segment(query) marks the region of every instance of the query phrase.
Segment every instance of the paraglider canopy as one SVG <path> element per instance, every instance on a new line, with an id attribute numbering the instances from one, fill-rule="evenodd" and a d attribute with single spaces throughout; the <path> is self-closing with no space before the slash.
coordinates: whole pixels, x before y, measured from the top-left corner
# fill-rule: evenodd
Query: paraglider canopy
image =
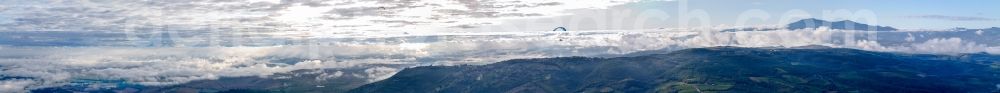
<path id="1" fill-rule="evenodd" d="M 566 28 L 562 27 L 558 27 L 552 30 L 553 31 L 561 31 L 559 30 L 563 31 L 567 31 Z"/>
<path id="2" fill-rule="evenodd" d="M 553 31 L 560 31 L 560 30 L 565 32 L 566 30 L 567 32 L 566 28 L 562 27 L 558 27 L 552 30 Z M 564 40 L 560 38 L 559 41 L 563 41 Z"/>

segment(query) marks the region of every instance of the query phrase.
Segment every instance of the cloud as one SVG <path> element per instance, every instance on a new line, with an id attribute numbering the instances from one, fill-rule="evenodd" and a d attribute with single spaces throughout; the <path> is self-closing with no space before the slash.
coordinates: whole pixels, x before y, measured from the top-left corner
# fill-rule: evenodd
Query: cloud
<path id="1" fill-rule="evenodd" d="M 130 30 L 136 28 L 149 28 L 166 25 L 183 26 L 197 26 L 210 25 L 226 27 L 252 27 L 317 30 L 330 31 L 389 31 L 412 30 L 437 31 L 432 29 L 444 29 L 450 27 L 465 25 L 481 25 L 485 23 L 498 23 L 503 19 L 535 17 L 548 17 L 564 15 L 563 11 L 574 9 L 599 9 L 639 1 L 641 0 L 588 0 L 584 1 L 564 0 L 549 1 L 527 0 L 352 0 L 189 0 L 167 1 L 108 0 L 94 1 L 35 0 L 30 2 L 18 1 L 0 1 L 1 10 L 0 14 L 10 18 L 13 22 L 6 22 L 0 21 L 0 30 L 13 31 L 37 30 L 78 31 L 103 30 L 110 31 Z"/>
<path id="2" fill-rule="evenodd" d="M 867 43 L 865 47 L 860 47 L 860 49 L 868 50 L 896 52 L 917 53 L 942 54 L 950 54 L 971 53 L 975 53 L 979 52 L 986 53 L 996 54 L 1000 53 L 1000 46 L 987 46 L 982 44 L 978 44 L 974 42 L 966 42 L 959 38 L 936 38 L 928 40 L 922 43 L 918 43 L 907 46 L 882 46 L 876 43 L 878 41 L 863 41 L 859 43 Z"/>
<path id="3" fill-rule="evenodd" d="M 983 17 L 979 17 L 961 16 L 956 16 L 938 15 L 919 15 L 917 16 L 907 16 L 907 18 L 914 18 L 933 19 L 941 20 L 960 21 L 994 21 L 998 19 L 996 19 Z"/>
<path id="4" fill-rule="evenodd" d="M 390 77 L 399 71 L 399 69 L 386 67 L 375 67 L 371 68 L 364 70 L 365 74 L 363 75 L 356 75 L 357 77 L 362 78 L 367 78 L 369 79 L 368 82 L 375 82 L 377 81 L 386 79 Z"/>
<path id="5" fill-rule="evenodd" d="M 128 45 L 74 47 L 21 46 L 0 48 L 0 75 L 16 77 L 29 77 L 28 81 L 16 81 L 21 83 L 7 83 L 29 89 L 33 89 L 70 84 L 75 80 L 120 80 L 124 82 L 145 85 L 169 85 L 180 84 L 196 80 L 210 80 L 225 77 L 248 77 L 253 76 L 264 77 L 301 70 L 356 68 L 365 69 L 361 72 L 328 73 L 312 78 L 321 79 L 349 76 L 375 81 L 387 78 L 405 67 L 435 65 L 485 64 L 512 59 L 577 56 L 598 57 L 606 57 L 642 51 L 664 49 L 669 50 L 721 46 L 762 47 L 788 47 L 816 45 L 877 51 L 909 53 L 950 54 L 986 52 L 992 54 L 1000 54 L 1000 43 L 990 39 L 999 37 L 995 35 L 979 35 L 970 31 L 913 31 L 875 32 L 832 30 L 820 28 L 785 31 L 704 32 L 680 30 L 648 30 L 541 32 L 503 32 L 412 34 L 408 35 L 376 37 L 362 36 L 358 37 L 338 36 L 291 39 L 284 37 L 254 37 L 259 39 L 239 41 L 253 43 L 274 43 L 274 41 L 308 41 L 308 43 L 299 43 L 284 45 L 237 46 L 139 47 Z M 229 40 L 209 41 L 202 38 L 173 38 L 178 45 L 189 45 L 210 42 L 238 42 Z M 136 40 L 115 42 L 126 44 L 149 42 L 155 41 Z M 63 34 L 40 34 L 58 36 Z M 996 34 L 990 31 L 981 34 Z M 14 33 L 5 35 L 22 35 Z"/>
<path id="6" fill-rule="evenodd" d="M 340 71 L 337 71 L 331 74 L 327 73 L 323 73 L 315 77 L 315 80 L 318 81 L 326 81 L 328 79 L 334 78 L 338 78 L 342 76 L 343 76 L 344 72 Z"/>
<path id="7" fill-rule="evenodd" d="M 28 90 L 26 90 L 27 87 L 35 83 L 37 83 L 36 82 L 32 80 L 16 79 L 13 79 L 9 80 L 0 80 L 0 92 L 7 93 L 21 93 L 28 92 Z"/>

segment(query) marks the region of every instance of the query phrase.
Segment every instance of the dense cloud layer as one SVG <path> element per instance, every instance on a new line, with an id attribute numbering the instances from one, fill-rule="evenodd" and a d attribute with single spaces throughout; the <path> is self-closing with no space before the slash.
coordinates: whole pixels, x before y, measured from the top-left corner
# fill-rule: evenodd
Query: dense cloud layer
<path id="1" fill-rule="evenodd" d="M 547 0 L 171 0 L 167 1 L 155 0 L 6 0 L 0 2 L 0 30 L 9 31 L 30 31 L 41 30 L 74 31 L 109 30 L 113 31 L 128 30 L 145 27 L 157 27 L 167 25 L 199 26 L 208 25 L 223 27 L 230 27 L 251 28 L 255 27 L 268 28 L 282 28 L 286 30 L 303 30 L 341 32 L 349 31 L 412 31 L 416 29 L 430 31 L 459 26 L 473 26 L 491 24 L 497 24 L 503 19 L 535 17 L 546 17 L 564 15 L 564 11 L 574 9 L 600 9 L 632 2 L 636 2 L 641 0 L 586 0 L 582 1 L 568 0 L 551 1 Z"/>
<path id="2" fill-rule="evenodd" d="M 349 68 L 368 68 L 359 74 L 350 74 L 330 72 L 316 79 L 348 76 L 368 79 L 374 81 L 385 79 L 404 67 L 430 65 L 484 64 L 510 59 L 573 56 L 608 57 L 641 51 L 656 50 L 674 50 L 678 49 L 723 46 L 762 47 L 790 47 L 814 45 L 892 52 L 940 54 L 981 53 L 1000 54 L 1000 43 L 980 38 L 997 38 L 998 31 L 930 31 L 884 32 L 847 31 L 818 29 L 806 29 L 793 31 L 722 32 L 674 31 L 651 30 L 605 31 L 537 32 L 467 33 L 445 33 L 434 35 L 392 36 L 387 37 L 319 38 L 303 39 L 310 42 L 286 45 L 234 47 L 209 46 L 205 47 L 173 47 L 95 46 L 73 47 L 15 46 L 0 48 L 0 56 L 5 60 L 0 60 L 0 75 L 7 77 L 28 77 L 24 79 L 2 80 L 3 88 L 18 89 L 30 89 L 68 84 L 77 80 L 121 80 L 125 82 L 144 85 L 173 85 L 197 80 L 216 79 L 223 77 L 257 76 L 262 77 L 299 70 Z M 180 45 L 200 42 L 174 42 Z M 176 38 L 172 40 L 184 41 L 184 38 Z M 406 65 L 401 67 L 383 65 Z"/>

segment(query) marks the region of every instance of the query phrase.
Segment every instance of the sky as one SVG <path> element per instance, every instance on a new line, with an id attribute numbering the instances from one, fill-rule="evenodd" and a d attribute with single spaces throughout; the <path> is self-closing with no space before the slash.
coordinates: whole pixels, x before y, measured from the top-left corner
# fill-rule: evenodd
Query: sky
<path id="1" fill-rule="evenodd" d="M 956 2 L 944 2 L 929 0 L 795 0 L 603 0 L 568 1 L 562 0 L 532 0 L 528 1 L 508 0 L 356 0 L 181 0 L 159 1 L 109 0 L 4 0 L 0 6 L 0 24 L 3 31 L 74 31 L 117 30 L 177 25 L 174 27 L 197 26 L 234 27 L 248 28 L 257 27 L 291 31 L 302 30 L 353 33 L 384 32 L 434 33 L 439 32 L 492 32 L 545 30 L 560 26 L 567 26 L 571 29 L 584 30 L 597 30 L 716 27 L 740 26 L 778 25 L 807 17 L 831 20 L 853 20 L 867 23 L 911 29 L 943 29 L 959 27 L 972 28 L 982 28 L 998 26 L 1000 22 L 996 17 L 1000 15 L 993 10 L 1000 7 L 992 5 L 1000 2 L 992 0 L 976 0 Z"/>
<path id="2" fill-rule="evenodd" d="M 537 30 L 549 29 L 553 26 L 576 26 L 571 28 L 589 30 L 620 29 L 688 28 L 711 27 L 755 26 L 768 25 L 780 25 L 806 18 L 817 18 L 831 21 L 850 20 L 864 23 L 880 25 L 906 29 L 947 29 L 960 27 L 967 28 L 986 28 L 1000 26 L 999 13 L 992 11 L 1000 7 L 991 4 L 1000 3 L 1000 1 L 979 0 L 956 2 L 945 2 L 926 0 L 910 0 L 906 1 L 892 0 L 683 0 L 681 1 L 650 1 L 626 4 L 605 9 L 592 9 L 570 10 L 575 15 L 513 21 L 519 24 L 537 24 L 545 26 L 532 27 L 521 25 L 522 26 L 494 27 L 499 28 L 522 27 L 526 29 Z M 634 23 L 645 26 L 637 26 L 627 23 Z M 624 25 L 613 22 L 623 21 Z M 683 21 L 685 17 L 692 21 Z M 584 22 L 580 22 L 581 18 Z"/>
<path id="3" fill-rule="evenodd" d="M 759 9 L 774 16 L 763 24 L 778 22 L 782 21 L 774 20 L 791 11 L 803 11 L 814 17 L 823 19 L 832 20 L 852 19 L 857 21 L 897 27 L 900 28 L 952 28 L 956 27 L 979 28 L 984 28 L 997 26 L 1000 22 L 996 17 L 1000 16 L 997 12 L 993 12 L 992 9 L 996 9 L 1000 7 L 990 4 L 1000 3 L 1000 1 L 982 0 L 977 0 L 954 2 L 945 2 L 930 0 L 738 0 L 734 1 L 730 0 L 693 0 L 689 2 L 691 9 L 705 9 L 713 19 L 723 24 L 733 24 L 737 17 L 731 15 L 738 15 L 749 10 Z M 864 12 L 869 12 L 874 15 L 871 21 L 861 18 L 850 18 L 850 16 L 865 16 Z M 846 11 L 854 14 L 837 14 L 838 11 Z M 654 7 L 642 7 L 648 8 L 663 9 Z M 728 2 L 726 3 L 710 3 L 712 2 Z M 829 14 L 823 12 L 834 12 Z"/>

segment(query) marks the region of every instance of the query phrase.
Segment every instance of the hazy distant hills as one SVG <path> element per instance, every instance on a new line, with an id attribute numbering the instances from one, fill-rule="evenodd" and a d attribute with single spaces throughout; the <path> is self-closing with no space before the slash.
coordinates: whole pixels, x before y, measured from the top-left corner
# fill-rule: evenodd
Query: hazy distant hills
<path id="1" fill-rule="evenodd" d="M 35 93 L 114 93 L 118 92 L 131 93 L 213 93 L 217 92 L 224 93 L 333 93 L 344 92 L 359 86 L 369 83 L 368 79 L 351 76 L 347 76 L 353 74 L 364 73 L 365 68 L 343 68 L 341 69 L 305 70 L 294 71 L 290 73 L 282 73 L 271 76 L 274 77 L 288 77 L 286 78 L 264 78 L 255 76 L 243 77 L 227 77 L 211 80 L 199 80 L 177 85 L 163 86 L 146 86 L 121 83 L 112 88 L 93 88 L 99 85 L 69 85 L 58 87 L 31 90 Z M 316 74 L 324 72 L 337 72 L 347 75 L 318 80 L 319 76 L 328 74 Z"/>
<path id="2" fill-rule="evenodd" d="M 809 93 L 830 92 L 932 92 L 975 93 L 996 92 L 1000 86 L 1000 56 L 984 54 L 969 54 L 953 56 L 929 55 L 917 55 L 875 52 L 847 49 L 825 48 L 790 48 L 779 49 L 757 48 L 716 47 L 680 50 L 666 54 L 656 54 L 633 57 L 607 58 L 595 58 L 573 57 L 511 60 L 487 65 L 465 66 L 430 66 L 405 69 L 388 79 L 359 87 L 350 91 L 357 93 L 456 93 L 543 92 L 553 93 L 590 92 L 676 92 L 689 93 L 730 91 L 728 92 L 805 92 Z"/>
<path id="3" fill-rule="evenodd" d="M 217 80 L 206 80 L 171 86 L 144 86 L 130 85 L 109 89 L 90 90 L 92 86 L 67 86 L 35 90 L 31 92 L 49 93 L 92 92 L 136 92 L 140 93 L 187 92 L 260 93 L 334 93 L 341 92 L 364 93 L 474 93 L 527 92 L 557 93 L 580 92 L 626 92 L 630 93 L 653 92 L 674 92 L 687 93 L 710 92 L 804 92 L 810 93 L 825 92 L 931 92 L 977 93 L 1000 92 L 1000 56 L 988 54 L 935 55 L 887 53 L 816 46 L 789 48 L 749 48 L 727 47 L 699 48 L 679 50 L 667 53 L 639 53 L 632 57 L 601 58 L 571 57 L 526 59 L 516 59 L 485 65 L 439 66 L 427 66 L 404 69 L 388 79 L 368 84 L 365 79 L 347 76 L 328 80 L 315 81 L 316 74 L 303 74 L 317 71 L 299 71 L 278 76 L 293 76 L 286 79 L 273 79 L 250 77 L 221 78 Z M 364 69 L 336 69 L 344 74 L 358 73 Z"/>
<path id="4" fill-rule="evenodd" d="M 722 30 L 726 32 L 739 31 L 758 31 L 781 30 L 787 30 L 808 29 L 812 29 L 824 27 L 831 29 L 842 30 L 849 30 L 872 31 L 895 31 L 899 29 L 887 26 L 883 26 L 871 25 L 857 22 L 849 20 L 845 20 L 832 22 L 813 18 L 803 19 L 786 25 L 782 28 L 742 28 L 728 29 Z"/>
<path id="5" fill-rule="evenodd" d="M 851 30 L 877 31 L 893 31 L 897 30 L 896 28 L 885 26 L 878 26 L 865 24 L 847 20 L 833 22 L 812 18 L 809 19 L 805 19 L 794 22 L 787 25 L 786 29 L 794 30 L 797 29 L 815 28 L 824 27 L 829 27 L 830 29 Z"/>
<path id="6" fill-rule="evenodd" d="M 959 31 L 1000 31 L 1000 27 L 992 27 L 988 28 L 977 29 L 961 28 L 955 28 L 952 30 Z"/>

